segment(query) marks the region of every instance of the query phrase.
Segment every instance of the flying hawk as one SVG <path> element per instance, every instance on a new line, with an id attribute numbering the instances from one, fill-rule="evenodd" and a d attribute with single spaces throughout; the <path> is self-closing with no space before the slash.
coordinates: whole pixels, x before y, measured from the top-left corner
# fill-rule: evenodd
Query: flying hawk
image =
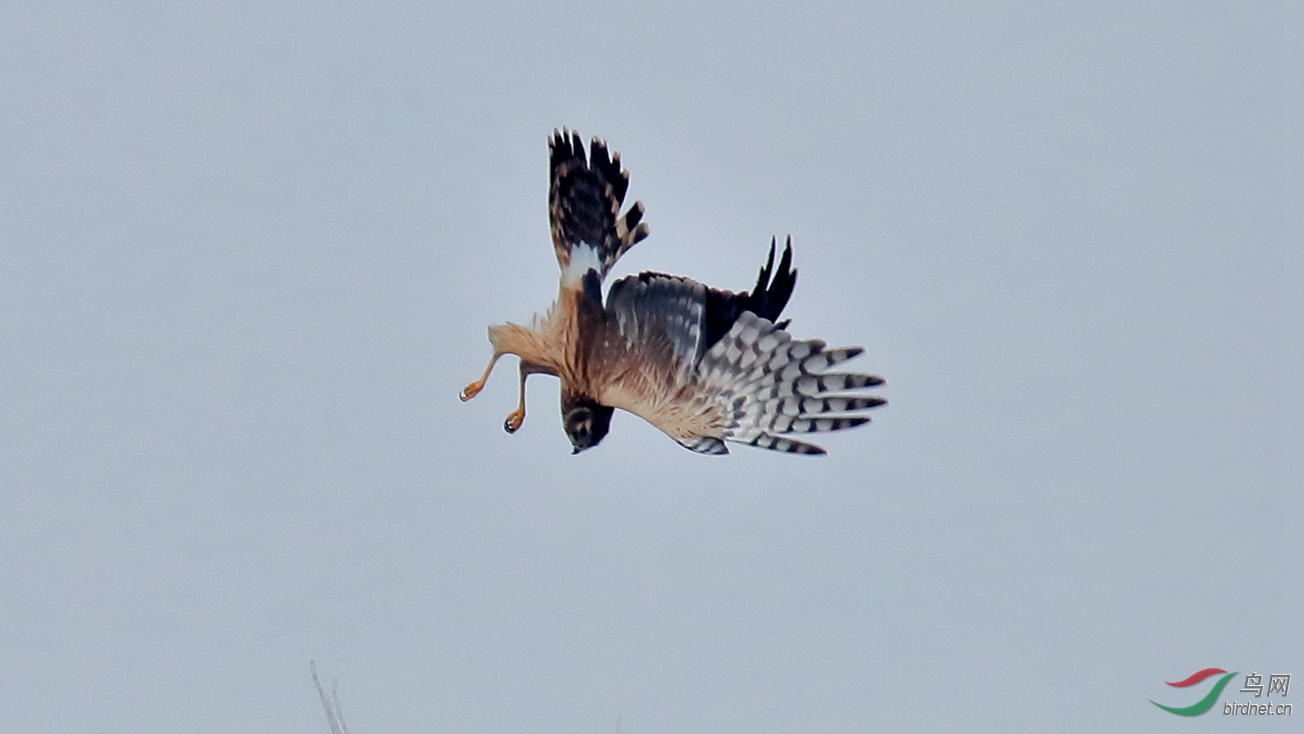
<path id="1" fill-rule="evenodd" d="M 580 135 L 563 129 L 550 137 L 551 178 L 549 201 L 552 240 L 561 271 L 559 296 L 544 318 L 535 317 L 530 327 L 509 323 L 488 328 L 493 353 L 483 375 L 460 393 L 464 402 L 480 392 L 501 355 L 519 355 L 519 406 L 505 419 L 504 430 L 513 434 L 525 420 L 525 381 L 531 373 L 559 376 L 564 427 L 576 454 L 598 444 L 607 435 L 614 409 L 620 408 L 643 418 L 685 447 L 703 454 L 728 454 L 727 441 L 790 453 L 825 454 L 820 446 L 786 437 L 791 434 L 835 431 L 868 423 L 864 411 L 887 402 L 856 391 L 884 384 L 880 376 L 828 370 L 862 353 L 861 347 L 826 349 L 823 341 L 794 339 L 786 330 L 788 321 L 777 321 L 795 286 L 790 238 L 775 269 L 775 241 L 752 291 L 739 293 L 715 289 L 684 277 L 648 271 L 613 283 L 603 303 L 602 283 L 617 259 L 649 234 L 641 201 L 621 213 L 630 178 L 617 153 L 609 153 L 604 142 L 594 137 L 586 157 Z"/>

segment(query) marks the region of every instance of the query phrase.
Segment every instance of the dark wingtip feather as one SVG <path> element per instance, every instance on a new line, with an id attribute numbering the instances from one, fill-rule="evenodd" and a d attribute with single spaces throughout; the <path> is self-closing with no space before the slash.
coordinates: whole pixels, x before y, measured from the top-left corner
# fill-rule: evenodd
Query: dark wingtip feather
<path id="1" fill-rule="evenodd" d="M 765 265 L 760 269 L 757 281 L 752 293 L 756 297 L 761 297 L 768 289 L 772 277 L 774 260 L 776 248 L 776 241 L 773 237 Z"/>
<path id="2" fill-rule="evenodd" d="M 776 299 L 781 301 L 785 306 L 794 291 L 797 277 L 797 270 L 792 267 L 792 255 L 791 236 L 786 239 L 784 252 L 781 257 L 780 262 L 770 289 Z"/>
<path id="3" fill-rule="evenodd" d="M 792 257 L 790 239 L 776 269 L 774 261 L 777 248 L 777 238 L 773 236 L 765 265 L 760 271 L 756 285 L 750 294 L 745 294 L 747 298 L 744 308 L 770 321 L 777 321 L 791 296 L 795 285 L 795 272 L 791 267 Z"/>
<path id="4" fill-rule="evenodd" d="M 785 249 L 781 257 L 780 266 L 780 272 L 781 272 L 791 269 L 792 253 L 791 236 L 787 236 L 785 243 Z M 772 251 L 774 246 L 774 238 L 772 238 Z"/>

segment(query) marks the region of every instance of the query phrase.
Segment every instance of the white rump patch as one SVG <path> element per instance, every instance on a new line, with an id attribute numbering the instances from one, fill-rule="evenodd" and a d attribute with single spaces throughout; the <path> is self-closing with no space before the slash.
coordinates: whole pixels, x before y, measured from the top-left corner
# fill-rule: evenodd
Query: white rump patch
<path id="1" fill-rule="evenodd" d="M 561 277 L 563 287 L 573 287 L 580 282 L 585 274 L 590 270 L 596 271 L 600 279 L 605 275 L 602 260 L 598 252 L 597 248 L 585 242 L 581 242 L 571 248 L 569 264 L 562 270 Z"/>

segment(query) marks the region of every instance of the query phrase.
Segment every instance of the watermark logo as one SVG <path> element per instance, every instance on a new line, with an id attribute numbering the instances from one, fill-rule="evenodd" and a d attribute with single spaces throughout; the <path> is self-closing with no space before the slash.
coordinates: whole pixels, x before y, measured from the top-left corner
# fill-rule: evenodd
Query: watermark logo
<path id="1" fill-rule="evenodd" d="M 1164 710 L 1177 715 L 1190 717 L 1202 715 L 1212 708 L 1226 686 L 1237 674 L 1236 672 L 1229 673 L 1223 669 L 1210 667 L 1196 672 L 1181 681 L 1166 683 L 1170 686 L 1180 688 L 1192 687 L 1215 675 L 1223 675 L 1207 694 L 1194 704 L 1183 707 L 1172 707 L 1150 700 L 1153 704 Z"/>
<path id="2" fill-rule="evenodd" d="M 1247 674 L 1240 692 L 1253 693 L 1256 699 L 1263 697 L 1263 702 L 1249 701 L 1244 702 L 1230 701 L 1223 704 L 1223 715 L 1291 715 L 1293 705 L 1279 701 L 1274 702 L 1269 700 L 1276 693 L 1281 699 L 1288 695 L 1291 674 L 1270 674 L 1265 687 L 1262 676 L 1256 672 Z M 1172 714 L 1188 717 L 1199 716 L 1206 713 L 1214 707 L 1226 686 L 1237 676 L 1239 672 L 1228 672 L 1220 668 L 1211 667 L 1196 672 L 1181 681 L 1167 682 L 1168 686 L 1179 688 L 1192 688 L 1215 676 L 1220 676 L 1204 696 L 1191 705 L 1180 707 L 1170 706 L 1151 700 L 1154 705 Z"/>
<path id="3" fill-rule="evenodd" d="M 1253 693 L 1256 700 L 1263 696 L 1262 702 L 1249 700 L 1242 702 L 1231 701 L 1224 704 L 1223 715 L 1291 715 L 1293 705 L 1279 700 L 1288 695 L 1291 674 L 1269 674 L 1266 687 L 1263 682 L 1263 676 L 1255 672 L 1246 675 L 1244 685 L 1239 692 Z M 1274 692 L 1280 697 L 1276 703 L 1270 700 Z"/>

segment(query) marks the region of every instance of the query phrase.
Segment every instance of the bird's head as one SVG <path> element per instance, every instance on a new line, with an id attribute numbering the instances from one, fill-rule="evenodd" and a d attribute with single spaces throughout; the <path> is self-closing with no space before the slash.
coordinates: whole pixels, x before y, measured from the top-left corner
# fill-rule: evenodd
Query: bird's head
<path id="1" fill-rule="evenodd" d="M 600 404 L 590 398 L 581 396 L 569 396 L 562 394 L 562 412 L 565 431 L 574 448 L 572 453 L 577 454 L 600 443 L 608 432 L 614 409 Z"/>

